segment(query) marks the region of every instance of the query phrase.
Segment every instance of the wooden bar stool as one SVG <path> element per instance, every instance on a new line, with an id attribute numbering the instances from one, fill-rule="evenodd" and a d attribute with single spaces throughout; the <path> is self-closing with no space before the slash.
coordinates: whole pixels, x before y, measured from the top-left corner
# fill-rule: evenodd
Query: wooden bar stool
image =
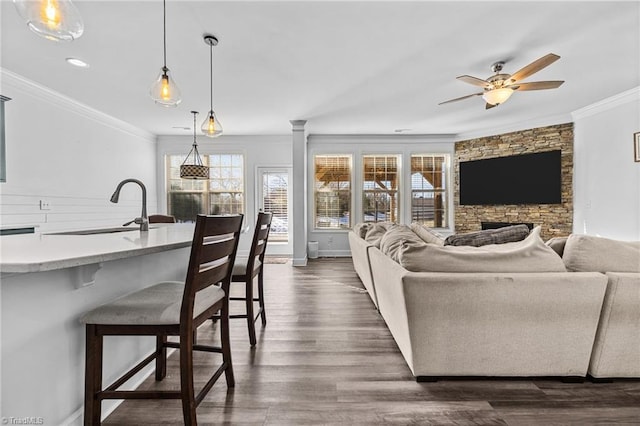
<path id="1" fill-rule="evenodd" d="M 234 387 L 234 381 L 229 340 L 228 307 L 228 296 L 232 270 L 236 255 L 243 216 L 210 216 L 198 215 L 196 224 L 187 274 L 185 282 L 163 282 L 125 296 L 85 314 L 81 320 L 86 326 L 86 355 L 84 425 L 99 425 L 101 416 L 101 400 L 106 399 L 181 399 L 185 425 L 197 425 L 196 408 L 220 376 L 225 372 L 227 387 Z M 103 336 L 156 336 L 156 350 L 109 386 L 102 390 L 102 364 Z M 180 391 L 151 390 L 118 391 L 118 388 L 154 359 L 156 364 L 155 378 L 159 381 L 166 376 L 166 347 L 180 348 Z M 222 353 L 222 363 L 209 379 L 200 392 L 195 395 L 193 371 L 193 351 Z M 215 347 L 196 344 L 193 339 L 196 328 L 220 310 L 221 347 Z M 180 343 L 168 342 L 167 336 L 180 336 Z"/>
<path id="2" fill-rule="evenodd" d="M 250 345 L 255 346 L 256 342 L 255 321 L 261 316 L 263 326 L 266 325 L 266 315 L 264 299 L 263 280 L 263 265 L 272 217 L 272 213 L 259 212 L 248 259 L 238 258 L 234 265 L 231 282 L 233 283 L 238 282 L 245 284 L 245 293 L 244 297 L 230 297 L 229 299 L 233 301 L 245 301 L 246 310 L 245 314 L 235 315 L 230 315 L 229 318 L 245 318 L 247 322 Z M 253 291 L 254 280 L 257 275 L 258 281 L 258 295 L 254 298 Z M 254 314 L 254 302 L 259 302 L 259 307 L 258 312 Z M 252 264 L 252 268 L 247 266 Z"/>
<path id="3" fill-rule="evenodd" d="M 149 218 L 149 223 L 176 223 L 176 217 L 172 215 L 167 215 L 155 214 L 153 215 L 149 215 L 148 220 Z"/>

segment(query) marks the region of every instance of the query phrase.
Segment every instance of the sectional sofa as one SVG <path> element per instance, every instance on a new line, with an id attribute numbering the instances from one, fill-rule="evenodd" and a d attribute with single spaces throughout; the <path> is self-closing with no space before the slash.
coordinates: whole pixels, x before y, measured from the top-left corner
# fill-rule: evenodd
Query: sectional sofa
<path id="1" fill-rule="evenodd" d="M 630 243 L 622 249 L 628 258 L 619 265 L 592 262 L 589 257 L 603 258 L 620 250 L 620 242 L 611 242 L 604 252 L 601 239 L 573 235 L 562 241 L 560 254 L 542 241 L 537 227 L 522 241 L 476 247 L 444 246 L 443 241 L 419 225 L 379 224 L 365 227 L 359 224 L 348 234 L 354 266 L 374 304 L 385 321 L 414 376 L 419 380 L 456 376 L 540 376 L 585 377 L 588 373 L 595 377 L 640 377 L 640 243 Z M 624 271 L 605 271 L 610 266 Z"/>

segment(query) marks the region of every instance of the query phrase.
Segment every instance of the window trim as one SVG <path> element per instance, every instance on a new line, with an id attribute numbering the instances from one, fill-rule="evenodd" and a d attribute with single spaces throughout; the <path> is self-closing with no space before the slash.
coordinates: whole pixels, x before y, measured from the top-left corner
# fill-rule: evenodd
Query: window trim
<path id="1" fill-rule="evenodd" d="M 403 219 L 404 209 L 403 205 L 404 199 L 403 192 L 405 187 L 404 182 L 403 161 L 406 156 L 401 152 L 394 151 L 386 152 L 364 152 L 360 153 L 360 181 L 358 189 L 360 192 L 360 206 L 359 219 L 361 222 L 365 222 L 365 213 L 364 198 L 365 192 L 364 185 L 366 181 L 364 175 L 365 171 L 364 160 L 365 157 L 396 157 L 397 171 L 397 188 L 395 191 L 397 196 L 396 205 L 396 223 L 403 223 L 402 217 Z M 378 191 L 365 191 L 368 192 L 380 192 Z"/>
<path id="2" fill-rule="evenodd" d="M 231 151 L 200 152 L 201 156 L 205 165 L 209 166 L 209 156 L 230 156 L 237 155 L 242 157 L 242 191 L 211 191 L 210 186 L 210 179 L 204 181 L 204 188 L 202 191 L 196 190 L 171 191 L 171 176 L 170 172 L 171 164 L 171 157 L 174 156 L 180 157 L 185 155 L 184 152 L 164 152 L 164 204 L 167 214 L 170 214 L 170 194 L 173 192 L 185 194 L 196 194 L 203 195 L 203 206 L 211 207 L 211 194 L 219 193 L 242 194 L 242 214 L 246 216 L 247 208 L 247 171 L 246 166 L 247 160 L 247 156 L 245 152 Z M 207 213 L 199 213 L 202 214 L 209 214 Z"/>
<path id="3" fill-rule="evenodd" d="M 413 157 L 444 157 L 445 162 L 444 179 L 443 189 L 439 191 L 431 190 L 432 193 L 441 192 L 446 196 L 444 206 L 445 210 L 444 215 L 445 226 L 438 227 L 434 227 L 434 229 L 446 230 L 451 229 L 452 223 L 452 200 L 453 192 L 451 186 L 451 160 L 452 154 L 447 152 L 427 152 L 422 151 L 418 152 L 412 152 L 409 154 L 408 179 L 408 196 L 409 194 L 408 217 L 409 223 L 413 222 L 413 195 L 414 191 L 412 185 L 412 161 Z"/>
<path id="4" fill-rule="evenodd" d="M 354 154 L 350 152 L 340 153 L 323 152 L 321 153 L 313 153 L 311 156 L 311 173 L 312 177 L 311 181 L 313 201 L 311 215 L 312 225 L 311 230 L 314 232 L 348 232 L 354 225 L 353 219 L 354 205 L 353 199 L 354 193 L 353 189 L 354 187 Z M 316 218 L 317 210 L 317 200 L 316 196 L 317 192 L 316 183 L 316 157 L 347 157 L 349 164 L 349 188 L 348 192 L 349 208 L 349 221 L 348 226 L 344 228 L 340 227 L 335 228 L 317 227 L 317 222 Z"/>

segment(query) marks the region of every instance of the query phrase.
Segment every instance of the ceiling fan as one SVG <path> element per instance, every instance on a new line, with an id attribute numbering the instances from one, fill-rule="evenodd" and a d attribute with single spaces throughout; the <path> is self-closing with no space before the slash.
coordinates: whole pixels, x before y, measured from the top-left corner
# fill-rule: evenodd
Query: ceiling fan
<path id="1" fill-rule="evenodd" d="M 472 97 L 481 95 L 486 102 L 486 109 L 489 109 L 505 102 L 511 95 L 515 91 L 541 90 L 558 88 L 564 81 L 519 82 L 522 80 L 548 66 L 560 58 L 560 56 L 550 53 L 525 66 L 513 74 L 501 73 L 505 62 L 497 62 L 493 64 L 491 68 L 495 75 L 489 77 L 485 80 L 467 75 L 458 76 L 457 79 L 476 86 L 482 87 L 484 91 L 449 100 L 439 103 L 440 105 L 458 101 Z"/>

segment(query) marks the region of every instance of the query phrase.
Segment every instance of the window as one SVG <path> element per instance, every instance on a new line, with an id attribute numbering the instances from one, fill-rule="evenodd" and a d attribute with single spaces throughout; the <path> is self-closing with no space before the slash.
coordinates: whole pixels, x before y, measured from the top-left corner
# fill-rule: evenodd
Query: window
<path id="1" fill-rule="evenodd" d="M 363 204 L 364 222 L 374 222 L 385 221 L 398 222 L 398 209 L 399 201 L 398 196 L 399 168 L 399 155 L 365 155 L 363 158 Z"/>
<path id="2" fill-rule="evenodd" d="M 439 228 L 448 226 L 447 219 L 447 186 L 448 156 L 444 154 L 430 155 L 411 155 L 411 211 L 412 221 L 431 227 Z"/>
<path id="3" fill-rule="evenodd" d="M 289 229 L 288 224 L 289 220 L 289 202 L 288 198 L 289 176 L 288 171 L 284 171 L 268 169 L 259 169 L 259 174 L 262 180 L 262 186 L 260 195 L 262 212 L 272 212 L 272 218 L 269 239 L 270 242 L 289 242 Z"/>
<path id="4" fill-rule="evenodd" d="M 168 213 L 175 216 L 178 222 L 195 221 L 197 214 L 229 214 L 244 213 L 244 159 L 242 154 L 214 154 L 202 156 L 203 163 L 210 168 L 210 180 L 189 180 L 180 178 L 179 168 L 184 160 L 185 155 L 171 155 L 167 157 L 168 195 L 167 193 Z"/>
<path id="5" fill-rule="evenodd" d="M 347 229 L 351 227 L 350 215 L 351 209 L 351 155 L 315 155 L 314 160 L 314 229 Z"/>

